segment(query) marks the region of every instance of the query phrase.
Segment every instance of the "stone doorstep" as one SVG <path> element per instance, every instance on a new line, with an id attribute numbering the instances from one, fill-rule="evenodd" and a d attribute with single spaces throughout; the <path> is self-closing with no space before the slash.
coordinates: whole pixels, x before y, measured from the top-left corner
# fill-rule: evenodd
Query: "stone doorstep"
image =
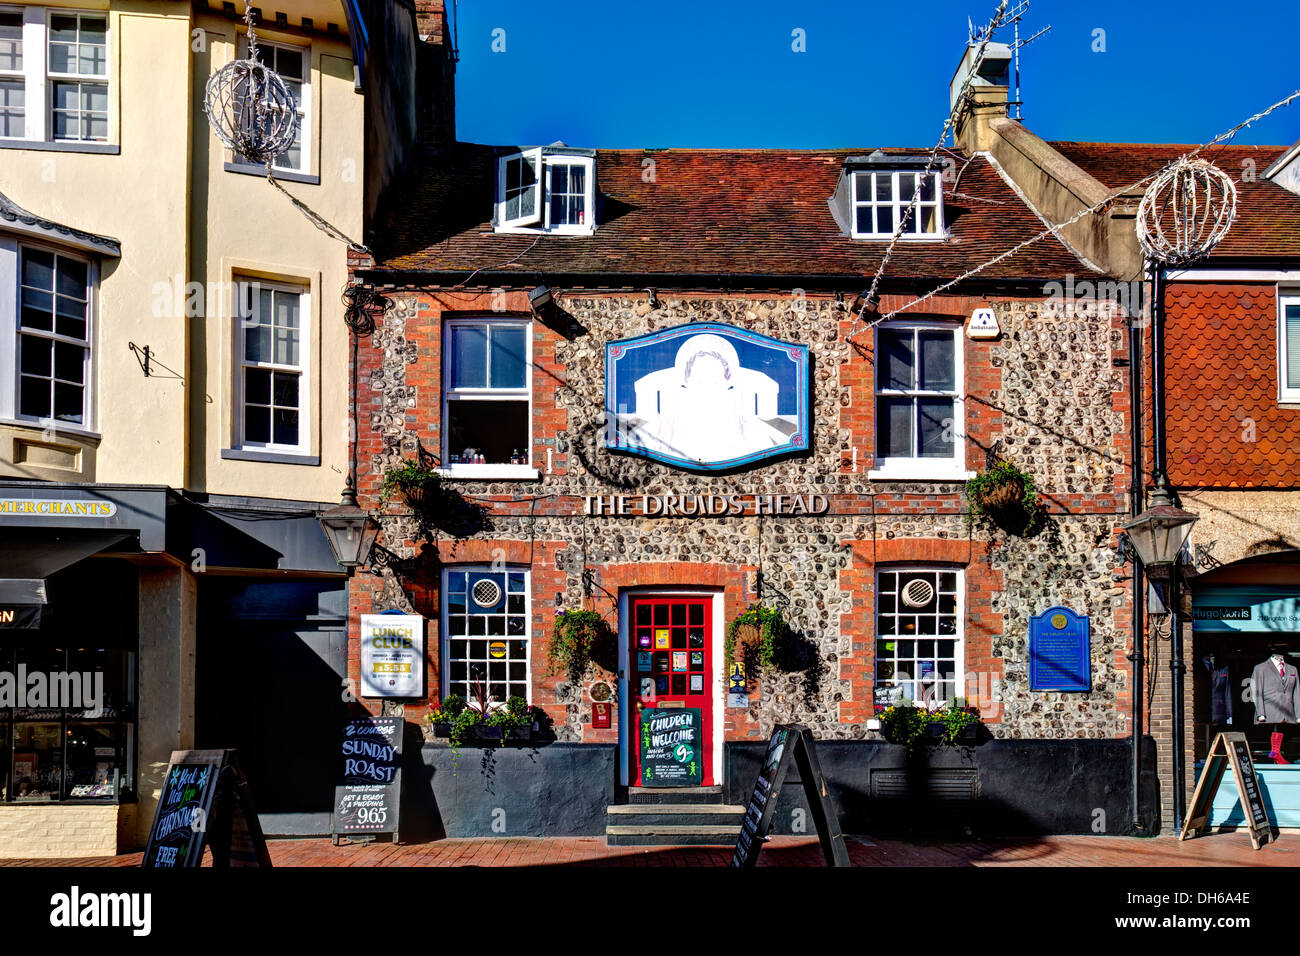
<path id="1" fill-rule="evenodd" d="M 710 825 L 671 825 L 633 826 L 611 825 L 606 827 L 606 841 L 609 846 L 734 846 L 738 837 L 739 824 L 734 828 L 721 828 Z"/>

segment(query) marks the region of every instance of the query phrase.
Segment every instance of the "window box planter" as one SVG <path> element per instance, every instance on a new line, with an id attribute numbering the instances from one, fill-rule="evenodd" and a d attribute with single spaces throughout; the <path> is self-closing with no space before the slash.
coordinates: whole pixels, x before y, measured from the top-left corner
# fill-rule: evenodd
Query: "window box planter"
<path id="1" fill-rule="evenodd" d="M 493 741 L 501 741 L 503 734 L 503 728 L 484 725 L 476 725 L 472 731 L 472 735 L 480 740 Z"/>
<path id="2" fill-rule="evenodd" d="M 451 724 L 448 722 L 435 722 L 433 725 L 435 736 L 441 738 L 451 737 Z"/>

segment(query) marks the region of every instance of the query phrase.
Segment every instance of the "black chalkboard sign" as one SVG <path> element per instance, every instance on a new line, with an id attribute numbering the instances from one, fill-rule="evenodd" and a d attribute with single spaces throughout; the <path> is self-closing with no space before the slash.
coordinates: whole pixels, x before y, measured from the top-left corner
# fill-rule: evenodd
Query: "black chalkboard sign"
<path id="1" fill-rule="evenodd" d="M 340 778 L 336 787 L 332 830 L 335 846 L 340 836 L 382 833 L 393 833 L 396 842 L 399 828 L 402 745 L 404 722 L 402 718 L 366 716 L 348 721 L 344 728 L 340 746 Z"/>
<path id="2" fill-rule="evenodd" d="M 1258 849 L 1272 838 L 1272 831 L 1251 757 L 1245 733 L 1218 733 L 1209 751 L 1179 838 L 1181 840 L 1200 835 L 1208 826 L 1209 812 L 1226 767 L 1231 765 L 1253 847 Z"/>
<path id="3" fill-rule="evenodd" d="M 235 750 L 173 751 L 163 781 L 163 786 L 141 866 L 147 868 L 200 867 L 206 846 L 212 849 L 214 867 L 271 866 L 269 855 L 246 781 L 239 766 Z"/>
<path id="4" fill-rule="evenodd" d="M 697 708 L 646 708 L 641 711 L 640 734 L 640 761 L 642 784 L 647 787 L 699 786 L 702 782 L 702 744 L 703 738 L 702 711 Z"/>
<path id="5" fill-rule="evenodd" d="M 793 758 L 797 767 L 827 865 L 835 867 L 847 867 L 851 865 L 839 826 L 839 819 L 819 764 L 813 734 L 803 725 L 778 725 L 774 729 L 752 791 L 730 866 L 734 868 L 755 867 L 764 838 L 771 827 L 779 793 Z"/>

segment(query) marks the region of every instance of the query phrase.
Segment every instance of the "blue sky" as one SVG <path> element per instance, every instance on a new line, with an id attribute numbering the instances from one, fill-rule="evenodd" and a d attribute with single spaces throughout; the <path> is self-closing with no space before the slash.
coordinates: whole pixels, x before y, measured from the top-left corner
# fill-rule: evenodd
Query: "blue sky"
<path id="1" fill-rule="evenodd" d="M 997 5 L 989 0 L 886 2 L 879 0 L 751 0 L 656 0 L 448 0 L 455 10 L 461 59 L 457 71 L 457 128 L 463 141 L 503 144 L 566 143 L 590 147 L 818 147 L 934 144 L 946 116 L 949 84 L 967 36 L 967 18 L 986 23 Z M 1144 142 L 1203 142 L 1300 87 L 1300 3 L 1237 5 L 1194 0 L 1032 0 L 1021 36 L 1051 24 L 1051 32 L 1023 49 L 1021 63 L 1024 122 L 1045 139 Z M 1300 138 L 1299 101 L 1238 134 L 1238 143 L 1290 143 Z M 804 31 L 806 53 L 791 50 L 795 29 Z M 1011 42 L 1009 27 L 996 38 Z"/>

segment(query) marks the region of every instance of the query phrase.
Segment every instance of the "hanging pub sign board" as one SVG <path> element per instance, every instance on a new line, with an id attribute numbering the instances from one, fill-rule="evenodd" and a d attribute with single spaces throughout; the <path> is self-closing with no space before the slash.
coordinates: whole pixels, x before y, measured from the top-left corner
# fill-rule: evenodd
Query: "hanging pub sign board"
<path id="1" fill-rule="evenodd" d="M 640 762 L 643 784 L 647 787 L 699 786 L 702 782 L 703 757 L 703 736 L 702 711 L 698 708 L 646 708 L 641 711 L 640 736 Z"/>
<path id="2" fill-rule="evenodd" d="M 338 845 L 339 837 L 392 832 L 394 842 L 398 842 L 400 807 L 402 745 L 404 722 L 402 718 L 366 716 L 348 721 L 344 728 L 340 746 L 340 778 L 336 786 L 332 826 L 333 844 Z"/>
<path id="3" fill-rule="evenodd" d="M 1079 615 L 1067 608 L 1057 605 L 1031 618 L 1029 627 L 1030 689 L 1034 691 L 1087 692 L 1091 690 L 1090 624 L 1089 617 Z"/>
<path id="4" fill-rule="evenodd" d="M 392 611 L 382 613 L 361 615 L 361 696 L 369 698 L 424 698 L 425 657 L 424 652 L 424 617 Z"/>
<path id="5" fill-rule="evenodd" d="M 783 342 L 743 329 L 715 323 L 691 323 L 641 336 L 609 342 L 606 346 L 606 420 L 615 424 L 607 433 L 606 447 L 693 470 L 714 471 L 735 468 L 776 456 L 809 450 L 809 347 Z"/>
<path id="6" fill-rule="evenodd" d="M 827 866 L 838 867 L 851 866 L 839 824 L 839 817 L 826 785 L 815 749 L 815 740 L 810 730 L 801 725 L 777 725 L 774 729 L 752 791 L 730 866 L 734 868 L 755 867 L 763 841 L 770 829 L 779 794 L 793 759 L 797 767 Z"/>
<path id="7" fill-rule="evenodd" d="M 1263 800 L 1258 777 L 1253 766 L 1246 735 L 1240 732 L 1225 732 L 1217 735 L 1207 756 L 1179 837 L 1179 841 L 1201 835 L 1208 827 L 1210 809 L 1227 765 L 1231 767 L 1253 847 L 1257 850 L 1272 838 L 1272 829 Z"/>
<path id="8" fill-rule="evenodd" d="M 214 867 L 271 867 L 271 861 L 248 787 L 233 749 L 195 751 L 175 751 L 171 755 L 141 866 L 145 868 L 183 868 L 201 866 L 205 845 L 212 850 Z"/>

